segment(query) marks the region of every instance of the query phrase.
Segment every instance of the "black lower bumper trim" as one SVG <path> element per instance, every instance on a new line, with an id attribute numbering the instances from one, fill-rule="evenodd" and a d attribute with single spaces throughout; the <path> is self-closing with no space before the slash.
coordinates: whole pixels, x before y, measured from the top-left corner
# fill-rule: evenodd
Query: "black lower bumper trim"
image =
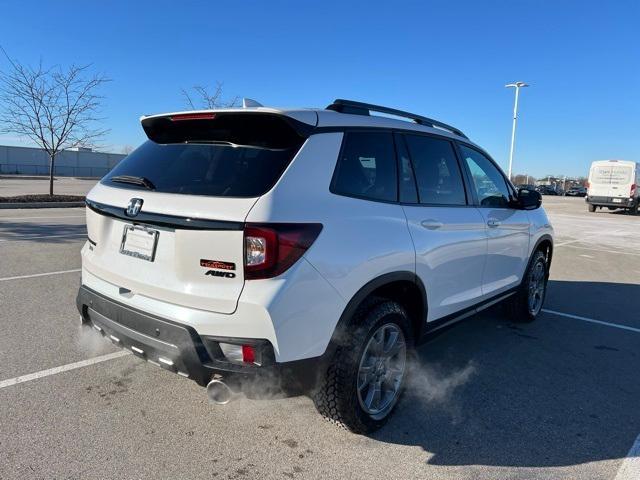
<path id="1" fill-rule="evenodd" d="M 593 205 L 600 206 L 612 207 L 623 208 L 627 208 L 634 207 L 637 203 L 636 198 L 612 197 L 608 197 L 588 196 L 586 198 L 586 202 Z"/>
<path id="2" fill-rule="evenodd" d="M 118 346 L 130 350 L 137 355 L 164 368 L 192 379 L 202 385 L 206 385 L 214 374 L 252 377 L 265 374 L 271 376 L 276 368 L 285 364 L 275 364 L 272 345 L 266 340 L 252 340 L 253 344 L 260 345 L 262 362 L 261 366 L 232 363 L 223 356 L 221 351 L 208 337 L 206 347 L 197 332 L 192 327 L 155 316 L 122 304 L 99 293 L 85 286 L 80 286 L 76 302 L 84 323 L 92 326 L 104 336 Z M 223 342 L 223 336 L 215 339 Z M 228 343 L 235 343 L 233 339 L 229 339 Z"/>

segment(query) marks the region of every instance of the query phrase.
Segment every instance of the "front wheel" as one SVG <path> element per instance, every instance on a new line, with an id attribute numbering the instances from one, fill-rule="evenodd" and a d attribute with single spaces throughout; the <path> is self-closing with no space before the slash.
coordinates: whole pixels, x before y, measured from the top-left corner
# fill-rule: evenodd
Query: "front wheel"
<path id="1" fill-rule="evenodd" d="M 314 396 L 314 401 L 319 412 L 330 421 L 355 433 L 371 433 L 385 424 L 402 394 L 407 376 L 409 357 L 413 348 L 413 338 L 410 320 L 404 309 L 396 302 L 381 299 L 378 303 L 355 314 L 351 327 L 353 333 L 347 341 L 337 349 L 324 377 Z"/>
<path id="2" fill-rule="evenodd" d="M 592 213 L 596 211 L 596 206 L 591 204 L 588 204 L 588 211 Z"/>
<path id="3" fill-rule="evenodd" d="M 509 313 L 512 321 L 524 323 L 531 322 L 536 319 L 542 308 L 546 294 L 548 275 L 548 267 L 545 254 L 541 250 L 537 250 L 534 254 L 520 286 L 515 294 L 509 299 L 508 304 Z"/>

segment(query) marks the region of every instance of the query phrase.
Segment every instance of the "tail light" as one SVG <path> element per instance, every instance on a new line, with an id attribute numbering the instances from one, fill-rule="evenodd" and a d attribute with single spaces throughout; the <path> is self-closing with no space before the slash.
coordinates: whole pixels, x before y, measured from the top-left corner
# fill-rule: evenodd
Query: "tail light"
<path id="1" fill-rule="evenodd" d="M 637 186 L 636 184 L 632 184 L 630 190 L 630 197 L 633 197 L 635 194 Z"/>
<path id="2" fill-rule="evenodd" d="M 276 223 L 272 224 L 247 224 L 244 230 L 245 249 L 244 276 L 246 280 L 271 278 L 279 275 L 292 266 L 308 249 L 316 239 L 322 229 L 322 225 L 313 223 L 296 224 L 288 223 Z"/>
<path id="3" fill-rule="evenodd" d="M 590 182 L 586 182 L 586 188 L 589 189 L 590 187 Z"/>

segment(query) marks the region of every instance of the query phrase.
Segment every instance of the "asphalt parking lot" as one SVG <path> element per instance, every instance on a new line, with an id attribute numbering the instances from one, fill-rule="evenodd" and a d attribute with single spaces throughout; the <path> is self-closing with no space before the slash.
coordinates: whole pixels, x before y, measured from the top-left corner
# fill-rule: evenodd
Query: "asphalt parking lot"
<path id="1" fill-rule="evenodd" d="M 589 214 L 582 198 L 544 197 L 544 203 L 556 231 L 556 246 L 544 315 L 531 325 L 511 324 L 498 308 L 490 309 L 436 336 L 419 350 L 419 366 L 397 412 L 385 428 L 369 437 L 353 435 L 322 420 L 307 397 L 254 400 L 242 398 L 223 407 L 209 405 L 203 388 L 124 353 L 80 327 L 74 302 L 79 280 L 79 251 L 85 240 L 83 209 L 1 210 L 0 218 L 0 479 L 206 478 L 211 479 L 273 478 L 504 479 L 508 478 L 631 479 L 639 458 L 626 458 L 640 432 L 640 217 L 605 211 Z"/>
<path id="2" fill-rule="evenodd" d="M 49 177 L 30 177 L 26 179 L 21 176 L 12 176 L 0 175 L 0 196 L 13 196 L 29 194 L 49 194 Z M 54 183 L 54 193 L 62 195 L 85 195 L 96 183 L 99 179 L 89 179 L 70 177 L 56 177 Z"/>

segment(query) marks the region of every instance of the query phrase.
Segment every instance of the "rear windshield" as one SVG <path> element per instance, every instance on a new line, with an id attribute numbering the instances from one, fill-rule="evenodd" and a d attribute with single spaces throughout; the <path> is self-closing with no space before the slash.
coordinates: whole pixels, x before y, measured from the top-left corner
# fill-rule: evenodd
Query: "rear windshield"
<path id="1" fill-rule="evenodd" d="M 628 166 L 610 166 L 593 166 L 591 173 L 590 183 L 595 184 L 614 185 L 627 184 L 631 182 L 631 177 L 632 169 Z"/>
<path id="2" fill-rule="evenodd" d="M 166 119 L 151 126 L 142 124 L 152 140 L 147 141 L 123 160 L 106 176 L 102 179 L 102 183 L 110 186 L 133 189 L 148 189 L 164 193 L 230 197 L 256 197 L 264 194 L 273 187 L 299 149 L 304 139 L 284 122 L 274 125 L 274 118 L 257 119 L 257 117 L 233 118 L 172 122 Z"/>

